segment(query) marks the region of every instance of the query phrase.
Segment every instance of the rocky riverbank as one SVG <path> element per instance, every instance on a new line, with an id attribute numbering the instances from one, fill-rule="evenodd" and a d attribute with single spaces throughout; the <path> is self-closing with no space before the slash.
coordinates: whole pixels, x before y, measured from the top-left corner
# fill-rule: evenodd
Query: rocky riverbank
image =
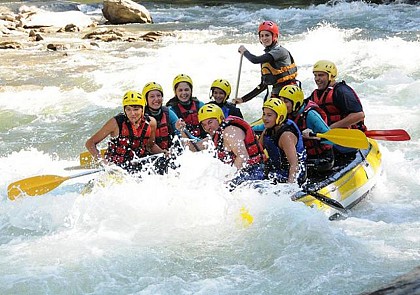
<path id="1" fill-rule="evenodd" d="M 0 6 L 0 49 L 18 49 L 35 47 L 39 49 L 54 50 L 81 49 L 88 49 L 94 46 L 99 46 L 98 41 L 106 42 L 117 41 L 124 41 L 128 42 L 141 41 L 153 42 L 158 40 L 162 36 L 166 34 L 158 31 L 148 32 L 128 31 L 121 27 L 107 25 L 109 23 L 108 19 L 112 19 L 114 23 L 120 24 L 124 23 L 147 22 L 152 22 L 151 18 L 146 9 L 140 10 L 137 9 L 134 13 L 127 13 L 133 11 L 133 7 L 127 6 L 125 10 L 116 8 L 109 6 L 103 9 L 107 17 L 95 19 L 88 16 L 79 11 L 50 12 L 33 6 L 24 5 L 18 8 L 17 13 L 8 7 Z M 60 42 L 60 37 L 66 37 L 66 34 L 77 34 L 80 38 L 80 42 L 71 42 L 73 43 Z M 126 1 L 129 6 L 131 1 Z M 52 39 L 56 40 L 51 43 Z"/>

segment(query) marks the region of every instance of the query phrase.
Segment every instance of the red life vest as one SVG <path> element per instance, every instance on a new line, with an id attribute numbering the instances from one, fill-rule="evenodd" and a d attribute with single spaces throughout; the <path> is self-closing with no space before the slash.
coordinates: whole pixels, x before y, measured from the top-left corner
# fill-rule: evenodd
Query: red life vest
<path id="1" fill-rule="evenodd" d="M 306 119 L 307 115 L 310 110 L 314 110 L 319 113 L 327 125 L 328 122 L 326 113 L 314 102 L 308 99 L 303 112 L 294 118 L 290 113 L 288 117 L 294 121 L 301 131 L 305 130 L 307 128 Z M 314 156 L 319 155 L 323 153 L 328 150 L 332 149 L 332 145 L 321 144 L 319 140 L 309 139 L 303 138 L 303 140 L 308 156 Z"/>
<path id="2" fill-rule="evenodd" d="M 245 137 L 244 141 L 249 157 L 247 163 L 248 165 L 261 164 L 266 161 L 266 157 L 262 146 L 259 142 L 257 137 L 249 124 L 244 120 L 238 117 L 234 116 L 229 116 L 223 121 L 213 137 L 213 141 L 216 148 L 217 156 L 221 161 L 227 164 L 233 164 L 237 156 L 231 151 L 226 151 L 223 144 L 223 132 L 225 128 L 232 125 L 241 128 L 245 133 Z"/>
<path id="3" fill-rule="evenodd" d="M 191 107 L 188 111 L 179 101 L 175 107 L 175 112 L 177 113 L 178 117 L 183 119 L 184 120 L 186 124 L 186 128 L 192 133 L 192 135 L 197 137 L 204 138 L 205 137 L 205 133 L 203 129 L 202 129 L 198 119 L 198 102 L 196 99 L 192 99 L 191 106 Z M 179 109 L 179 113 L 177 112 Z"/>
<path id="4" fill-rule="evenodd" d="M 108 148 L 105 156 L 107 160 L 123 168 L 133 168 L 131 161 L 136 157 L 140 158 L 144 156 L 146 152 L 146 146 L 151 134 L 150 118 L 147 114 L 141 119 L 139 127 L 135 130 L 124 114 L 120 114 L 115 116 L 119 129 L 119 137 L 111 138 L 108 144 Z"/>
<path id="5" fill-rule="evenodd" d="M 318 91 L 314 90 L 310 98 L 321 108 L 322 108 L 327 115 L 328 121 L 329 126 L 336 122 L 340 121 L 346 117 L 346 114 L 344 114 L 334 105 L 333 100 L 334 89 L 337 85 L 342 84 L 347 84 L 343 81 L 338 83 L 331 87 L 331 86 L 324 90 L 321 96 L 318 96 Z M 362 120 L 358 125 L 353 125 L 349 128 L 354 129 L 359 129 L 365 132 L 367 129 Z M 360 100 L 354 90 L 350 87 L 349 87 L 359 102 L 360 104 Z"/>
<path id="6" fill-rule="evenodd" d="M 170 147 L 171 141 L 171 135 L 169 119 L 169 111 L 167 107 L 161 107 L 162 111 L 161 118 L 158 120 L 155 116 L 155 118 L 157 122 L 157 126 L 155 136 L 155 141 L 158 146 L 162 149 L 166 149 L 166 150 Z"/>

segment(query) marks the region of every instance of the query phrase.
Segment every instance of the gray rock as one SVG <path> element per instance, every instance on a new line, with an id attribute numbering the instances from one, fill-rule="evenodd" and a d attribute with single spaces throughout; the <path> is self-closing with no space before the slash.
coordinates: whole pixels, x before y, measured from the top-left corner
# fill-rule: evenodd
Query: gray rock
<path id="1" fill-rule="evenodd" d="M 152 18 L 149 11 L 143 6 L 130 0 L 104 0 L 102 12 L 105 18 L 112 24 L 140 23 L 153 23 Z"/>
<path id="2" fill-rule="evenodd" d="M 393 281 L 389 284 L 375 291 L 361 294 L 362 295 L 420 295 L 420 266 L 412 271 L 406 274 L 399 277 Z"/>

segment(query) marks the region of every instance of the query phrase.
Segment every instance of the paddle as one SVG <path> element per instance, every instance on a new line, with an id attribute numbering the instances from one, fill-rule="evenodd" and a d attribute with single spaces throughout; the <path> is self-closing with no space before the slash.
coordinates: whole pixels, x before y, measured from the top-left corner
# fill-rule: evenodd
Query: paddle
<path id="1" fill-rule="evenodd" d="M 369 144 L 365 134 L 361 131 L 357 129 L 349 129 L 335 128 L 330 130 L 325 133 L 310 133 L 311 136 L 315 136 L 321 138 L 327 139 L 333 143 L 341 146 L 359 149 L 364 149 L 368 148 Z"/>
<path id="2" fill-rule="evenodd" d="M 312 191 L 302 191 L 305 193 L 312 196 L 313 197 L 326 205 L 341 212 L 345 214 L 349 213 L 348 212 L 343 205 L 339 202 L 333 199 L 326 197 L 326 196 L 316 192 Z"/>
<path id="3" fill-rule="evenodd" d="M 195 138 L 185 127 L 182 131 L 189 137 L 190 140 L 191 138 L 191 142 L 193 146 L 196 150 L 198 153 L 200 150 L 200 149 L 198 145 L 195 140 Z"/>
<path id="4" fill-rule="evenodd" d="M 241 54 L 240 57 L 240 61 L 239 66 L 237 79 L 235 93 L 235 97 L 233 98 L 237 98 L 238 96 L 239 87 L 241 72 L 243 58 L 243 54 Z"/>
<path id="5" fill-rule="evenodd" d="M 364 132 L 366 136 L 375 139 L 379 140 L 396 141 L 407 141 L 411 139 L 410 136 L 405 130 L 401 129 L 396 129 L 392 130 L 369 130 Z"/>
<path id="6" fill-rule="evenodd" d="M 21 194 L 25 193 L 30 196 L 42 195 L 56 188 L 62 183 L 67 180 L 91 174 L 99 172 L 105 169 L 98 169 L 96 170 L 88 171 L 74 175 L 65 177 L 54 175 L 44 175 L 36 176 L 24 179 L 11 183 L 8 187 L 8 199 L 13 200 Z"/>
<path id="7" fill-rule="evenodd" d="M 257 119 L 251 123 L 250 122 L 251 127 L 252 127 L 263 124 L 263 122 L 262 117 L 258 119 Z"/>
<path id="8" fill-rule="evenodd" d="M 71 166 L 63 169 L 68 171 L 71 170 L 75 170 L 88 169 L 95 168 L 99 167 L 99 164 L 96 162 L 88 162 L 83 165 Z M 151 159 L 154 159 L 160 157 L 164 155 L 164 153 L 157 153 L 159 154 L 154 154 L 144 157 L 132 160 L 131 162 L 134 163 L 142 163 L 147 161 Z M 80 155 L 84 154 L 88 154 L 90 152 L 85 152 Z M 90 164 L 93 163 L 95 164 Z"/>
<path id="9" fill-rule="evenodd" d="M 86 151 L 84 152 L 82 152 L 79 157 L 80 161 L 80 167 L 87 168 L 95 168 L 99 167 L 97 161 L 95 161 L 95 160 L 90 152 Z M 106 151 L 106 149 L 101 149 L 100 152 L 102 157 L 103 157 Z"/>
<path id="10" fill-rule="evenodd" d="M 243 227 L 248 227 L 253 224 L 254 218 L 249 212 L 249 210 L 243 206 L 240 210 L 240 215 Z"/>

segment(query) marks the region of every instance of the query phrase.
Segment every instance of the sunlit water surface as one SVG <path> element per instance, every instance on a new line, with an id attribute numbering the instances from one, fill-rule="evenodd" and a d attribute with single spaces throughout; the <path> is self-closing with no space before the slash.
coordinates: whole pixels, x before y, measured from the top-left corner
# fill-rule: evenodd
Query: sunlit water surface
<path id="1" fill-rule="evenodd" d="M 371 5 L 355 2 L 330 6 L 321 5 L 302 8 L 282 8 L 248 4 L 210 7 L 147 4 L 156 22 L 152 25 L 125 25 L 123 29 L 135 31 L 158 30 L 175 33 L 156 43 L 100 43 L 99 49 L 46 52 L 41 46 L 20 50 L 3 50 L 0 79 L 0 294 L 355 294 L 374 289 L 419 265 L 420 257 L 419 141 L 420 67 L 420 6 L 396 5 Z M 352 210 L 349 219 L 330 222 L 323 213 L 290 200 L 289 196 L 297 187 L 285 185 L 256 189 L 247 185 L 230 193 L 223 184 L 235 172 L 205 152 L 196 154 L 186 151 L 177 161 L 182 167 L 163 176 L 144 174 L 141 179 L 120 175 L 110 177 L 103 173 L 68 180 L 51 192 L 39 197 L 8 200 L 6 191 L 8 183 L 34 175 L 49 174 L 64 176 L 80 173 L 63 169 L 77 164 L 86 139 L 121 109 L 122 94 L 129 89 L 141 90 L 145 82 L 156 81 L 163 86 L 166 100 L 172 97 L 172 79 L 179 73 L 189 74 L 194 82 L 194 95 L 207 103 L 211 82 L 217 78 L 227 78 L 232 84 L 234 93 L 240 73 L 239 95 L 247 93 L 259 83 L 259 66 L 244 60 L 239 73 L 238 45 L 243 44 L 254 54 L 263 53 L 255 32 L 258 22 L 271 18 L 281 25 L 281 43 L 291 51 L 299 67 L 299 76 L 306 96 L 315 88 L 310 67 L 318 59 L 330 59 L 337 63 L 340 79 L 346 80 L 359 94 L 367 116 L 366 123 L 370 129 L 406 129 L 413 138 L 408 142 L 380 142 L 383 159 L 383 173 L 373 191 Z M 260 117 L 262 96 L 240 106 L 248 121 Z M 254 216 L 254 223 L 248 227 L 242 225 L 239 213 L 243 206 Z M 79 8 L 93 17 L 99 17 L 99 6 L 83 5 Z M 82 194 L 85 184 L 95 176 L 98 180 L 92 191 Z M 69 42 L 82 42 L 76 34 L 56 36 Z"/>

